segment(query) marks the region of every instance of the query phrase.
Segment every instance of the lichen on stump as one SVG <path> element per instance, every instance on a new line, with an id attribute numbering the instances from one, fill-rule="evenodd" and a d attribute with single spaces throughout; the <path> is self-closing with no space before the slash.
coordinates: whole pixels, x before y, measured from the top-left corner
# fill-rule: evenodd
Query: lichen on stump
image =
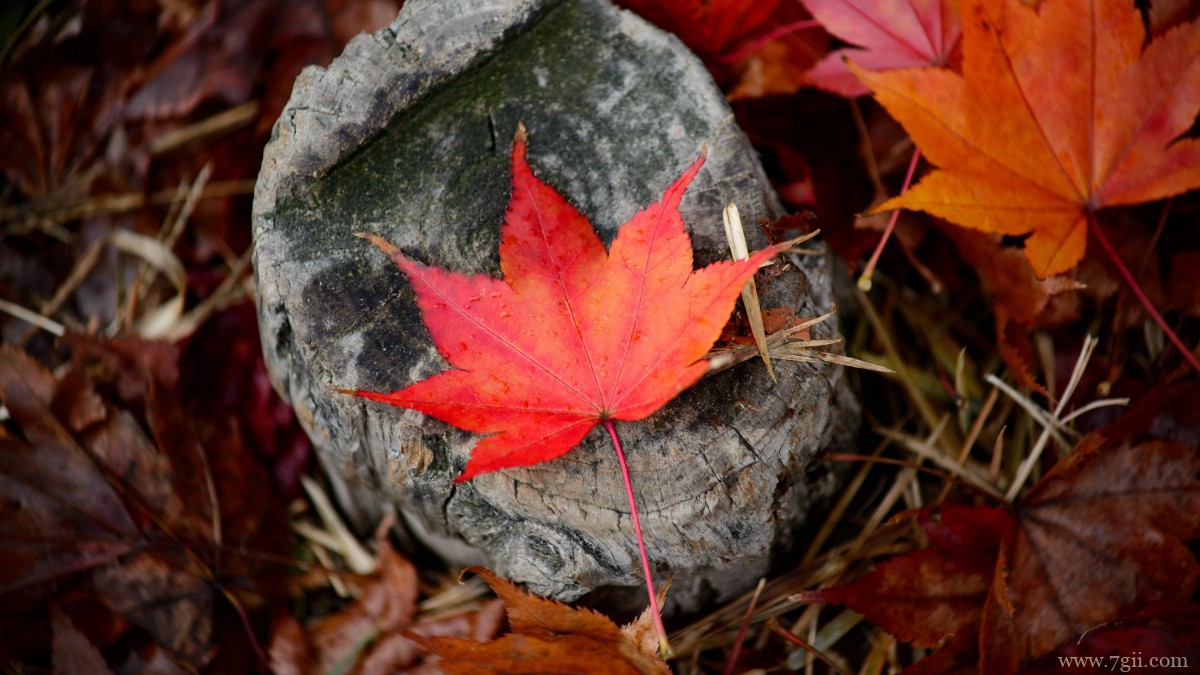
<path id="1" fill-rule="evenodd" d="M 364 230 L 378 233 L 425 262 L 460 272 L 498 275 L 498 235 L 509 193 L 508 150 L 519 120 L 530 129 L 529 161 L 536 173 L 578 206 L 607 242 L 635 211 L 656 199 L 705 144 L 710 157 L 680 205 L 701 265 L 729 256 L 720 213 L 725 203 L 736 202 L 750 224 L 780 211 L 752 150 L 702 65 L 675 39 L 600 0 L 410 1 L 390 28 L 356 38 L 328 69 L 309 69 L 301 76 L 268 146 L 254 201 L 255 264 L 264 351 L 275 386 L 295 407 L 350 510 L 368 517 L 384 503 L 393 504 L 410 532 L 453 563 L 482 563 L 537 593 L 569 601 L 598 588 L 642 588 L 637 553 L 616 455 L 599 429 L 564 457 L 539 466 L 501 471 L 455 486 L 476 437 L 422 415 L 338 395 L 337 387 L 383 391 L 401 388 L 445 368 L 424 328 L 410 287 L 395 266 L 353 235 Z M 833 482 L 812 457 L 853 424 L 855 411 L 835 366 L 780 363 L 775 385 L 758 361 L 752 361 L 702 380 L 652 417 L 619 426 L 629 457 L 651 559 L 661 577 L 674 576 L 671 603 L 686 609 L 745 590 L 787 544 L 812 503 Z M 807 317 L 828 311 L 831 295 L 823 258 L 804 258 L 801 267 L 771 281 L 764 290 L 764 306 L 789 305 Z M 750 228 L 751 248 L 766 243 L 760 232 Z"/>

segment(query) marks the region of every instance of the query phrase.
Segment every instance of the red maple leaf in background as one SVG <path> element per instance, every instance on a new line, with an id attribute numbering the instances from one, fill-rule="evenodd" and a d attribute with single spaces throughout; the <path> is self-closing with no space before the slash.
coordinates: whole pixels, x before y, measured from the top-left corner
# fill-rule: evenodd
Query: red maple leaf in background
<path id="1" fill-rule="evenodd" d="M 779 0 L 674 0 L 668 3 L 657 0 L 618 0 L 617 4 L 638 14 L 666 31 L 676 34 L 689 48 L 701 55 L 714 55 L 723 53 L 740 41 L 761 30 L 779 4 Z"/>
<path id="2" fill-rule="evenodd" d="M 962 33 L 957 0 L 912 0 L 905 2 L 890 0 L 802 0 L 805 7 L 830 33 L 855 46 L 830 52 L 805 75 L 807 82 L 821 88 L 849 98 L 865 95 L 870 91 L 848 68 L 845 59 L 850 59 L 859 67 L 871 71 L 924 66 L 942 66 L 950 62 Z"/>
<path id="3" fill-rule="evenodd" d="M 757 268 L 787 244 L 771 246 L 742 261 L 724 261 L 693 271 L 691 245 L 677 208 L 685 189 L 705 161 L 702 154 L 668 189 L 660 202 L 647 206 L 622 227 L 608 252 L 586 218 L 532 173 L 526 161 L 524 127 L 518 129 L 512 152 L 513 191 L 500 239 L 501 280 L 484 275 L 464 276 L 415 262 L 377 235 L 363 235 L 395 260 L 411 281 L 429 333 L 441 353 L 454 368 L 393 393 L 350 392 L 369 399 L 416 410 L 472 432 L 490 434 L 477 444 L 459 482 L 502 468 L 531 465 L 560 456 L 574 448 L 599 421 L 644 419 L 699 379 L 709 368 L 704 356 L 716 340 L 742 288 Z"/>

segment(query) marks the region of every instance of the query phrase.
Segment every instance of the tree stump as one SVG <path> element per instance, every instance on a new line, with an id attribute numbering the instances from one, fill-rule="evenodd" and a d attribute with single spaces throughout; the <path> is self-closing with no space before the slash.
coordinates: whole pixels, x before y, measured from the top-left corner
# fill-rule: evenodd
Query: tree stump
<path id="1" fill-rule="evenodd" d="M 254 257 L 264 352 L 275 387 L 294 407 L 326 468 L 342 484 L 341 502 L 367 516 L 393 504 L 409 530 L 437 553 L 457 564 L 482 563 L 539 594 L 569 601 L 596 589 L 642 588 L 637 549 L 616 456 L 600 426 L 566 456 L 535 467 L 505 470 L 453 485 L 477 438 L 417 413 L 336 394 L 337 387 L 391 392 L 445 368 L 426 332 L 407 281 L 389 260 L 353 233 L 377 232 L 420 260 L 460 272 L 499 275 L 498 236 L 509 194 L 509 149 L 518 121 L 529 128 L 529 160 L 534 172 L 576 204 L 609 243 L 620 225 L 663 192 L 706 144 L 709 158 L 680 207 L 701 265 L 729 256 L 720 211 L 734 201 L 744 215 L 752 250 L 766 243 L 755 222 L 781 213 L 752 149 L 701 63 L 674 38 L 601 0 L 409 0 L 392 26 L 354 39 L 327 69 L 309 68 L 302 74 L 267 148 L 254 202 Z M 683 609 L 726 598 L 753 584 L 820 496 L 834 488 L 828 469 L 812 458 L 857 423 L 857 411 L 835 366 L 777 362 L 775 384 L 757 359 L 704 379 L 646 421 L 618 423 L 638 497 L 648 551 L 658 577 L 674 576 L 670 603 Z M 810 256 L 763 288 L 763 307 L 786 305 L 809 318 L 828 311 L 832 299 L 824 259 Z"/>

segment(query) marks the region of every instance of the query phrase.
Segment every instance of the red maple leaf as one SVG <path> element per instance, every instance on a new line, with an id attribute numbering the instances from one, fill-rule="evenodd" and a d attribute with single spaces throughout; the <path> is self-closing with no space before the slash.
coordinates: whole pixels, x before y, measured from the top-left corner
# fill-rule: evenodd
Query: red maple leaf
<path id="1" fill-rule="evenodd" d="M 619 0 L 618 5 L 635 12 L 664 30 L 674 33 L 690 48 L 699 54 L 720 54 L 740 40 L 756 32 L 768 20 L 779 4 L 779 0 L 678 0 L 666 3 L 654 0 Z"/>
<path id="2" fill-rule="evenodd" d="M 930 508 L 902 513 L 894 520 L 911 519 L 921 528 L 930 543 L 928 547 L 881 563 L 871 572 L 846 585 L 800 593 L 802 601 L 848 605 L 902 641 L 925 647 L 942 647 L 936 660 L 940 666 L 975 659 L 982 608 L 992 584 L 1000 543 L 1012 529 L 1011 519 L 1005 510 L 983 507 L 951 506 L 938 509 Z"/>
<path id="3" fill-rule="evenodd" d="M 805 79 L 813 85 L 846 97 L 866 95 L 870 91 L 846 65 L 847 57 L 862 69 L 873 71 L 925 66 L 943 66 L 949 62 L 962 34 L 957 0 L 913 0 L 909 2 L 895 2 L 891 0 L 803 0 L 805 7 L 829 32 L 855 46 L 831 52 L 807 73 Z"/>
<path id="4" fill-rule="evenodd" d="M 704 355 L 716 340 L 746 280 L 784 245 L 769 247 L 740 262 L 724 261 L 693 271 L 690 241 L 677 208 L 685 189 L 705 161 L 703 153 L 668 189 L 661 200 L 641 211 L 620 229 L 609 253 L 585 217 L 533 174 L 526 161 L 524 127 L 518 129 L 512 153 L 513 190 L 500 238 L 501 280 L 484 275 L 465 276 L 418 263 L 377 235 L 362 235 L 394 259 L 410 280 L 433 342 L 454 368 L 393 393 L 350 392 L 369 399 L 416 410 L 469 431 L 491 434 L 478 443 L 457 482 L 503 468 L 531 465 L 563 455 L 578 444 L 599 421 L 644 419 L 697 380 L 709 369 Z"/>

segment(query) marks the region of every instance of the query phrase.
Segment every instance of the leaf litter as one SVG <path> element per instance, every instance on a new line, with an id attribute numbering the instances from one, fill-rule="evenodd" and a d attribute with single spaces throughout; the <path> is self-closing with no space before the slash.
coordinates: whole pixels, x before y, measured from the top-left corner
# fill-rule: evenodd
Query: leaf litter
<path id="1" fill-rule="evenodd" d="M 1013 260 L 1025 256 L 1026 240 L 988 235 L 964 245 L 946 225 L 905 214 L 898 226 L 920 233 L 906 242 L 904 252 L 910 261 L 929 265 L 922 279 L 910 280 L 904 267 L 884 257 L 873 293 L 864 296 L 863 320 L 846 311 L 842 317 L 850 353 L 890 366 L 896 373 L 884 387 L 864 387 L 864 398 L 879 429 L 896 430 L 877 437 L 874 452 L 863 451 L 863 460 L 811 544 L 789 571 L 770 577 L 751 613 L 749 595 L 680 626 L 672 638 L 681 658 L 674 662 L 681 672 L 720 671 L 736 643 L 743 646 L 739 663 L 749 667 L 803 667 L 816 651 L 832 668 L 846 668 L 861 658 L 868 673 L 912 663 L 923 652 L 910 649 L 846 611 L 822 611 L 815 605 L 804 607 L 787 598 L 797 593 L 832 584 L 868 569 L 869 564 L 893 559 L 902 568 L 905 552 L 923 548 L 933 560 L 953 544 L 954 527 L 937 528 L 936 513 L 948 514 L 951 527 L 962 509 L 970 513 L 992 508 L 1011 515 L 1021 505 L 1031 505 L 1028 516 L 1034 524 L 1021 543 L 1011 531 L 979 545 L 990 551 L 992 541 L 1009 542 L 1005 554 L 1020 564 L 1036 553 L 1048 550 L 1056 564 L 1074 562 L 1062 553 L 1091 537 L 1089 501 L 1067 490 L 1073 486 L 1081 489 L 1096 458 L 1110 453 L 1119 468 L 1154 458 L 1169 464 L 1188 461 L 1186 456 L 1141 432 L 1129 431 L 1130 424 L 1102 431 L 1114 441 L 1088 451 L 1072 470 L 1053 468 L 1072 455 L 1070 446 L 1045 445 L 1042 456 L 1031 462 L 1026 452 L 1038 443 L 1064 396 L 1056 382 L 1065 381 L 1073 366 L 1075 347 L 1082 339 L 1080 316 L 1109 327 L 1091 369 L 1057 424 L 1065 438 L 1075 436 L 1070 430 L 1094 430 L 1095 412 L 1071 417 L 1096 396 L 1107 396 L 1110 390 L 1149 402 L 1127 415 L 1160 438 L 1175 439 L 1192 449 L 1200 439 L 1195 412 L 1186 410 L 1183 402 L 1195 399 L 1194 387 L 1169 368 L 1173 358 L 1162 346 L 1162 334 L 1146 324 L 1144 313 L 1129 310 L 1121 279 L 1085 257 L 1076 273 L 1040 280 L 1030 267 L 1022 268 Z M 220 535 L 227 543 L 238 528 L 231 517 L 214 526 L 212 501 L 204 498 L 205 490 L 196 490 L 198 508 L 172 505 L 170 473 L 156 459 L 120 462 L 121 452 L 106 451 L 134 475 L 159 475 L 159 486 L 117 491 L 103 475 L 99 480 L 77 454 L 89 448 L 79 436 L 82 430 L 113 427 L 107 434 L 132 434 L 127 417 L 135 420 L 141 438 L 127 454 L 143 458 L 146 443 L 153 449 L 156 437 L 144 419 L 146 387 L 117 381 L 97 382 L 64 365 L 50 379 L 29 368 L 31 361 L 6 355 L 5 361 L 24 371 L 26 390 L 4 395 L 5 413 L 12 416 L 9 395 L 18 401 L 52 401 L 18 406 L 24 419 L 54 420 L 58 431 L 34 421 L 35 435 L 52 450 L 42 456 L 29 450 L 31 441 L 15 416 L 8 418 L 0 438 L 7 460 L 0 484 L 22 496 L 24 503 L 41 505 L 5 522 L 26 528 L 19 545 L 3 549 L 19 561 L 11 575 L 21 587 L 5 595 L 4 599 L 36 604 L 45 591 L 41 579 L 56 578 L 60 589 L 90 588 L 90 575 L 98 561 L 127 559 L 136 563 L 142 554 L 130 550 L 159 524 L 128 503 L 163 504 L 166 511 L 184 518 L 176 527 L 189 536 L 211 532 L 210 542 Z M 72 218 L 88 218 L 90 228 L 97 219 L 92 214 L 164 203 L 177 199 L 172 185 L 145 198 L 136 183 L 128 190 L 129 176 L 96 180 L 112 168 L 88 166 L 96 156 L 89 148 L 90 139 L 104 137 L 109 129 L 102 113 L 93 124 L 89 110 L 72 111 L 70 102 L 81 100 L 55 92 L 77 91 L 81 81 L 96 89 L 129 93 L 118 80 L 105 80 L 76 68 L 58 68 L 39 74 L 41 90 L 23 93 L 27 102 L 40 96 L 47 106 L 18 105 L 8 113 L 26 114 L 25 120 L 3 127 L 9 132 L 26 133 L 31 110 L 59 110 L 58 119 L 75 116 L 85 134 L 64 147 L 53 147 L 53 160 L 39 150 L 6 159 L 24 164 L 5 164 L 6 179 L 18 185 L 17 193 L 34 196 L 33 206 L 0 204 L 6 237 L 43 237 L 48 241 L 70 241 L 76 234 Z M 757 76 L 749 59 L 733 68 L 719 57 L 755 53 L 760 60 L 784 58 L 810 48 L 809 62 L 816 62 L 825 51 L 819 40 L 792 39 L 813 34 L 809 28 L 787 29 L 808 17 L 770 18 L 722 47 L 724 53 L 701 53 L 714 73 L 726 72 L 725 87 L 738 90 L 738 119 L 755 140 L 765 139 L 763 121 L 780 109 L 789 126 L 787 132 L 770 138 L 767 167 L 773 178 L 807 190 L 804 203 L 835 216 L 820 222 L 832 242 L 844 242 L 836 214 L 852 214 L 867 204 L 844 205 L 855 193 L 834 194 L 829 186 L 847 181 L 845 172 L 834 180 L 822 173 L 835 165 L 839 171 L 858 170 L 860 136 L 823 134 L 823 142 L 846 136 L 845 150 L 821 149 L 826 153 L 840 153 L 853 160 L 822 164 L 815 159 L 813 143 L 797 141 L 806 132 L 794 120 L 819 119 L 826 121 L 840 111 L 803 93 L 790 98 L 777 93 L 792 90 L 802 67 L 762 86 L 750 81 Z M 1101 215 L 1109 233 L 1112 243 L 1157 304 L 1173 313 L 1167 318 L 1196 316 L 1190 260 L 1196 244 L 1181 233 L 1196 210 L 1193 192 L 1144 209 L 1106 209 Z M 72 664 L 96 672 L 127 657 L 125 667 L 156 665 L 167 668 L 179 658 L 177 649 L 157 648 L 144 632 L 138 653 L 122 652 L 121 641 L 128 641 L 133 621 L 105 606 L 94 589 L 47 607 L 44 633 L 32 628 L 36 621 L 26 621 L 5 631 L 5 643 L 45 644 L 55 664 L 66 670 Z M 1028 665 L 1028 672 L 1058 672 L 1056 656 L 1077 654 L 1166 653 L 1194 657 L 1196 608 L 1185 600 L 1153 602 L 1119 616 L 1109 616 Z M 77 313 L 71 290 L 66 291 L 66 304 L 39 314 L 36 300 L 51 297 L 66 270 L 55 272 L 48 284 L 43 263 L 31 263 L 7 250 L 2 252 L 5 270 L 22 270 L 19 283 L 6 277 L 4 306 L 26 311 L 30 318 L 58 331 L 88 328 L 89 312 Z M 1005 585 L 1012 611 L 1003 602 L 981 599 L 990 612 L 986 620 L 1018 635 L 1024 622 L 1046 618 L 1032 615 L 1022 593 L 1061 594 L 1066 611 L 1046 619 L 1057 634 L 1077 630 L 1079 620 L 1095 620 L 1071 603 L 1079 591 L 1048 576 L 1032 580 L 1017 579 Z M 908 157 L 912 148 L 884 116 L 867 102 L 860 115 L 875 142 L 871 150 L 879 153 L 879 170 L 894 178 L 894 156 Z M 977 669 L 981 663 L 979 643 L 949 637 L 913 670 Z M 995 371 L 1001 356 L 1019 386 L 1044 389 L 1048 410 L 1036 412 L 999 393 L 998 379 L 982 377 Z M 1018 484 L 1016 473 L 1025 465 L 1035 486 L 1007 506 L 982 495 L 954 466 L 968 466 L 972 480 L 990 480 L 999 492 Z M 1167 588 L 1190 568 L 1186 558 L 1166 547 L 1166 563 L 1149 589 L 1132 585 L 1136 604 Z M 1151 12 L 1150 34 L 1161 40 L 1189 17 L 1157 3 Z M 307 565 L 303 577 L 320 589 L 334 577 L 350 592 L 356 588 L 347 575 L 337 572 L 339 554 L 333 552 L 325 573 Z M 204 278 L 224 279 L 207 270 L 197 274 L 188 238 L 174 252 L 188 270 L 188 285 L 199 283 L 200 295 L 215 287 Z M 256 128 L 269 129 L 271 110 L 278 110 L 286 96 L 287 77 L 275 77 Z M 246 181 L 219 175 L 197 194 L 209 204 L 215 195 L 250 190 Z M 279 62 L 282 71 L 299 64 L 324 48 L 301 39 L 292 44 Z M 1004 328 L 990 326 L 968 303 L 983 296 Z M 1191 526 L 1170 511 L 1157 526 L 1170 530 L 1162 542 Z M 1049 483 L 1069 498 L 1060 508 L 1035 498 Z M 724 351 L 738 359 L 752 359 L 760 353 L 754 345 L 735 342 Z M 198 17 L 197 29 L 212 19 L 185 13 L 161 25 L 174 32 Z M 169 231 L 164 218 L 149 223 L 140 218 L 133 222 L 142 234 Z M 158 284 L 155 297 L 135 301 L 152 308 L 175 292 L 169 284 Z M 55 198 L 83 195 L 66 210 L 48 208 L 52 200 L 37 201 L 52 192 Z M 278 634 L 291 632 L 294 644 L 305 644 L 299 636 L 306 626 L 280 620 Z M 83 287 L 91 287 L 112 269 L 99 261 L 96 273 L 80 281 Z M 74 492 L 90 495 L 79 503 L 47 500 L 44 495 L 62 495 Z M 110 93 L 85 101 L 85 106 L 105 107 L 121 97 Z M 222 511 L 236 502 L 237 489 L 222 490 L 218 505 Z M 251 106 L 229 117 L 231 128 L 244 128 Z M 1107 562 L 1137 565 L 1138 557 L 1110 552 Z M 156 582 L 151 577 L 130 592 L 154 595 Z M 1128 597 L 1113 592 L 1103 599 L 1111 607 L 1123 607 Z M 253 436 L 271 444 L 291 444 L 260 429 Z M 771 166 L 776 152 L 790 168 L 786 176 Z M 774 98 L 751 101 L 756 85 L 761 93 L 774 86 Z M 785 316 L 770 335 L 805 319 Z M 58 259 L 72 261 L 87 247 L 84 242 L 65 257 L 55 248 Z M 893 508 L 919 509 L 903 517 L 887 519 Z M 174 604 L 192 613 L 198 606 L 194 598 Z M 748 615 L 751 629 L 742 643 L 738 629 Z M 42 356 L 45 342 L 35 337 L 30 350 Z M 186 146 L 173 141 L 160 152 L 177 153 Z M 227 225 L 204 225 L 199 229 L 230 233 Z M 77 532 L 79 538 L 44 536 L 49 532 Z M 932 300 L 923 283 L 945 290 Z M 872 497 L 864 491 L 883 485 L 885 495 Z M 947 504 L 930 499 L 938 493 L 956 498 Z M 293 25 L 288 28 L 294 36 L 314 37 Z M 470 637 L 481 642 L 496 636 L 477 632 Z M 161 633 L 168 636 L 171 623 L 164 614 Z M 124 603 L 126 613 L 137 615 L 136 603 Z M 792 31 L 786 39 L 771 36 L 783 28 Z M 46 138 L 62 139 L 61 134 L 47 127 Z M 989 667 L 1007 668 L 1013 665 L 1002 659 Z M 901 462 L 899 470 L 884 466 L 883 461 Z M 59 469 L 62 475 L 42 476 L 50 468 Z M 1121 541 L 1103 543 L 1123 552 Z M 79 394 L 55 394 L 60 389 L 79 390 Z M 130 156 L 148 156 L 136 146 Z M 980 601 L 978 594 L 968 590 L 965 597 Z M 1195 326 L 1180 318 L 1184 332 Z M 186 170 L 194 177 L 202 162 Z M 29 47 L 18 47 L 14 54 L 30 53 Z M 1119 516 L 1138 519 L 1139 510 Z M 110 185 L 118 187 L 116 194 L 105 195 Z M 220 613 L 224 601 L 218 598 L 214 607 Z M 858 255 L 849 255 L 851 266 L 858 263 Z M 197 126 L 180 139 L 201 132 Z M 1080 281 L 1090 286 L 1084 291 L 1075 287 Z M 786 642 L 776 636 L 781 632 L 791 637 Z M 31 417 L 34 409 L 51 410 Z M 217 644 L 228 645 L 217 632 Z M 342 665 L 358 667 L 352 658 Z M 976 295 L 981 278 L 984 294 Z M 118 578 L 111 586 L 129 583 Z M 936 462 L 936 472 L 924 463 Z M 219 460 L 211 470 L 222 471 Z M 154 574 L 169 573 L 147 567 Z M 46 218 L 28 218 L 30 212 Z M 205 234 L 197 239 L 215 241 Z M 139 258 L 129 261 L 141 268 Z M 452 611 L 457 601 L 447 600 Z M 14 322 L 6 323 L 6 336 Z M 1126 307 L 1114 312 L 1115 303 Z M 437 592 L 426 588 L 421 595 Z M 846 255 L 836 244 L 835 252 Z M 927 599 L 936 606 L 936 596 Z"/>

